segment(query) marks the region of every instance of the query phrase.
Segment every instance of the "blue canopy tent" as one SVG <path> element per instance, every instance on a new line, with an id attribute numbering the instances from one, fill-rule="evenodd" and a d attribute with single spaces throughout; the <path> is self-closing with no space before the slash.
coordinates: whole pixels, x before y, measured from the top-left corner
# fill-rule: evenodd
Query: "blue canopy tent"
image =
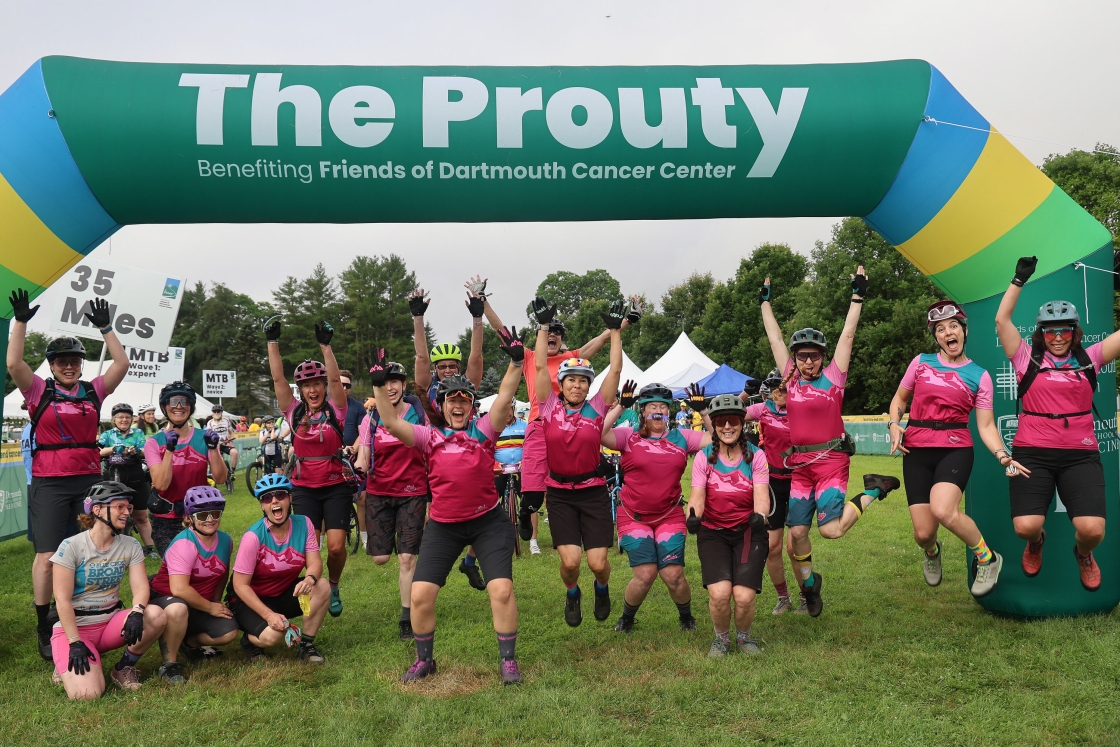
<path id="1" fill-rule="evenodd" d="M 726 364 L 721 364 L 713 373 L 698 381 L 699 385 L 704 388 L 707 395 L 712 396 L 722 394 L 739 394 L 743 391 L 745 382 L 753 378 L 737 371 Z M 674 397 L 683 399 L 686 395 L 685 389 L 674 390 Z"/>

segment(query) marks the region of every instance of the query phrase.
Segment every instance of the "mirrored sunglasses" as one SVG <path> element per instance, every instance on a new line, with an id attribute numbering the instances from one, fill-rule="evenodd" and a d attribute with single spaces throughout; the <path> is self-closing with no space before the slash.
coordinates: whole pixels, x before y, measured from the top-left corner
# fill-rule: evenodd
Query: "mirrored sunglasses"
<path id="1" fill-rule="evenodd" d="M 212 510 L 201 511 L 193 513 L 192 516 L 195 521 L 202 522 L 213 520 L 214 521 L 220 520 L 223 513 L 223 509 L 210 509 Z"/>
<path id="2" fill-rule="evenodd" d="M 1064 326 L 1062 327 L 1048 327 L 1043 329 L 1043 334 L 1044 338 L 1052 340 L 1061 337 L 1072 337 L 1075 328 L 1071 326 Z"/>
<path id="3" fill-rule="evenodd" d="M 815 362 L 819 361 L 823 358 L 823 354 L 820 352 L 799 352 L 795 354 L 796 359 L 801 362 Z"/>

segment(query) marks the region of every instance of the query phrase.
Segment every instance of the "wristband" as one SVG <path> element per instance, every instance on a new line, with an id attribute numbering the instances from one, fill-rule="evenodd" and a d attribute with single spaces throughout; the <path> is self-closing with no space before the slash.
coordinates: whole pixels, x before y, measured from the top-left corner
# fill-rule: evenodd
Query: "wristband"
<path id="1" fill-rule="evenodd" d="M 279 341 L 279 340 L 267 340 L 267 344 L 270 345 L 277 345 L 278 347 Z"/>
<path id="2" fill-rule="evenodd" d="M 73 637 L 68 637 L 68 643 L 72 644 L 78 642 L 82 640 L 79 636 L 75 636 Z"/>
<path id="3" fill-rule="evenodd" d="M 864 301 L 864 299 L 859 297 L 853 296 L 851 299 L 851 303 L 858 304 L 862 304 Z"/>
<path id="4" fill-rule="evenodd" d="M 902 428 L 901 422 L 892 420 L 888 422 L 888 428 L 892 425 Z"/>
<path id="5" fill-rule="evenodd" d="M 523 361 L 511 361 L 512 365 L 516 367 L 522 367 L 523 365 Z"/>
<path id="6" fill-rule="evenodd" d="M 145 609 L 145 605 L 140 604 L 136 604 L 132 609 L 134 610 L 143 612 Z"/>
<path id="7" fill-rule="evenodd" d="M 538 327 L 538 331 L 543 331 L 548 332 L 549 330 L 549 325 L 539 324 Z"/>
<path id="8" fill-rule="evenodd" d="M 317 583 L 318 579 L 312 574 L 307 574 L 306 573 L 305 578 L 309 578 L 313 579 L 313 585 Z"/>
<path id="9" fill-rule="evenodd" d="M 113 331 L 112 325 L 109 325 L 99 330 L 101 334 L 105 335 Z"/>
<path id="10" fill-rule="evenodd" d="M 1011 284 L 1021 288 L 1024 286 L 1024 282 L 1020 280 L 1016 277 L 1011 280 Z"/>

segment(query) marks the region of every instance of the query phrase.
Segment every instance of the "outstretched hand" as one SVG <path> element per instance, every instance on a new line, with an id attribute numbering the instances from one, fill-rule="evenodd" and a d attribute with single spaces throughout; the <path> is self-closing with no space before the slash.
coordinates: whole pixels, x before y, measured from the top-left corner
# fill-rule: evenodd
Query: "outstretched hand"
<path id="1" fill-rule="evenodd" d="M 555 304 L 549 305 L 549 302 L 543 297 L 537 296 L 532 303 L 532 308 L 534 316 L 539 325 L 547 325 L 551 323 L 556 315 L 557 307 Z"/>
<path id="2" fill-rule="evenodd" d="M 430 299 L 426 299 L 424 289 L 420 288 L 412 291 L 408 296 L 408 301 L 410 312 L 413 317 L 423 317 L 430 303 Z"/>
<path id="3" fill-rule="evenodd" d="M 468 292 L 468 300 L 466 301 L 466 305 L 472 317 L 477 319 L 482 317 L 485 312 L 485 302 L 484 297 Z"/>
<path id="4" fill-rule="evenodd" d="M 12 293 L 9 299 L 13 310 L 13 316 L 17 321 L 26 323 L 33 317 L 39 308 L 39 304 L 34 307 L 29 307 L 29 295 L 27 290 L 16 288 Z"/>
<path id="5" fill-rule="evenodd" d="M 469 280 L 463 285 L 470 294 L 478 296 L 484 300 L 488 297 L 486 290 L 488 279 L 481 278 L 479 274 Z"/>
<path id="6" fill-rule="evenodd" d="M 333 326 L 326 321 L 314 325 L 315 336 L 318 343 L 324 346 L 329 346 L 333 337 L 334 331 Z"/>
<path id="7" fill-rule="evenodd" d="M 770 278 L 767 277 L 760 289 L 759 299 L 761 304 L 771 301 L 771 291 Z"/>
<path id="8" fill-rule="evenodd" d="M 1015 274 L 1012 282 L 1021 287 L 1029 280 L 1036 270 L 1038 260 L 1036 256 L 1020 257 L 1016 264 Z"/>
<path id="9" fill-rule="evenodd" d="M 514 363 L 523 363 L 525 351 L 524 345 L 519 336 L 516 327 L 502 327 L 497 333 L 501 341 L 500 349 L 508 355 Z"/>
<path id="10" fill-rule="evenodd" d="M 371 380 L 371 385 L 375 387 L 383 387 L 386 382 L 386 356 L 384 348 L 377 348 L 374 354 L 374 362 L 369 371 Z"/>
<path id="11" fill-rule="evenodd" d="M 611 304 L 606 314 L 600 314 L 607 328 L 613 330 L 620 330 L 623 322 L 626 318 L 628 311 L 626 302 L 618 300 Z"/>
<path id="12" fill-rule="evenodd" d="M 692 410 L 699 413 L 705 411 L 708 407 L 708 400 L 705 395 L 705 389 L 694 382 L 690 386 L 686 388 L 687 401 Z"/>
<path id="13" fill-rule="evenodd" d="M 108 302 L 104 299 L 98 299 L 91 300 L 90 304 L 91 312 L 84 315 L 87 320 L 95 327 L 99 329 L 104 329 L 110 326 L 112 321 Z"/>
<path id="14" fill-rule="evenodd" d="M 637 386 L 635 380 L 627 380 L 622 387 L 619 399 L 619 403 L 624 409 L 628 409 L 633 406 L 636 400 L 635 393 Z"/>
<path id="15" fill-rule="evenodd" d="M 644 313 L 644 305 L 641 297 L 637 295 L 632 295 L 629 300 L 629 309 L 626 318 L 631 325 L 637 324 L 641 319 Z"/>
<path id="16" fill-rule="evenodd" d="M 278 341 L 281 336 L 281 324 L 279 315 L 274 315 L 263 322 L 262 327 L 267 341 Z"/>
<path id="17" fill-rule="evenodd" d="M 861 298 L 866 297 L 868 288 L 868 279 L 864 268 L 861 264 L 857 269 L 856 274 L 850 275 L 852 295 Z"/>

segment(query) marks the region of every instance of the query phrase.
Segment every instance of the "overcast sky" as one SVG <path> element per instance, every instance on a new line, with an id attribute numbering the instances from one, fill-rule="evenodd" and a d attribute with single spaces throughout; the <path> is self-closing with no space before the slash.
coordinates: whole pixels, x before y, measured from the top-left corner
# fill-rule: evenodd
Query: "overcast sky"
<path id="1" fill-rule="evenodd" d="M 1120 22 L 1120 2 L 871 1 L 697 2 L 441 2 L 406 3 L 324 2 L 65 2 L 5 0 L 0 15 L 0 91 L 6 88 L 38 58 L 54 54 L 129 61 L 365 65 L 546 65 L 785 64 L 921 58 L 932 62 L 991 123 L 1005 133 L 1091 148 L 1097 141 L 1120 144 L 1120 105 L 1114 83 L 1120 55 L 1114 36 Z M 190 281 L 221 282 L 261 300 L 289 274 L 303 276 L 317 261 L 336 274 L 357 254 L 400 254 L 434 298 L 428 317 L 441 339 L 457 335 L 470 321 L 462 302 L 462 282 L 476 271 L 490 278 L 497 311 L 516 322 L 541 278 L 553 270 L 605 268 L 620 280 L 624 293 L 644 292 L 653 299 L 695 270 L 729 278 L 741 258 L 762 242 L 785 242 L 806 253 L 817 239 L 827 239 L 835 218 L 648 222 L 402 225 L 209 225 L 125 227 L 92 255 L 113 262 L 186 275 Z M 1065 147 L 1012 137 L 1012 141 L 1035 163 Z M 49 290 L 41 299 L 48 308 L 54 303 Z"/>

